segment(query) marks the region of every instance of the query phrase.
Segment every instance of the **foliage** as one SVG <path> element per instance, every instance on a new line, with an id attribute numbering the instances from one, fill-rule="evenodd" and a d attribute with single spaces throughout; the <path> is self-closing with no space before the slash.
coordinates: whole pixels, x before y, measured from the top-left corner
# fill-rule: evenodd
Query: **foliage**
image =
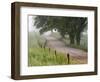
<path id="1" fill-rule="evenodd" d="M 64 39 L 65 37 L 65 35 L 68 34 L 70 39 L 70 44 L 74 44 L 76 39 L 77 45 L 80 45 L 81 33 L 85 30 L 83 29 L 87 27 L 87 18 L 83 17 L 65 17 L 51 16 L 36 16 L 34 25 L 38 28 L 40 28 L 40 33 L 43 33 L 50 30 L 57 29 L 58 33 L 59 32 Z"/>

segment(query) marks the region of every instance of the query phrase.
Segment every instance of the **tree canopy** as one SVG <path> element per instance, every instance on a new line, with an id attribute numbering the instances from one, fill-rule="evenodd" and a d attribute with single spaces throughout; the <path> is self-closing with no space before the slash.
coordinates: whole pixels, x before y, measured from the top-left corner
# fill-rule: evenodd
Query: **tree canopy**
<path id="1" fill-rule="evenodd" d="M 75 40 L 78 46 L 79 45 L 80 45 L 81 34 L 84 30 L 84 28 L 87 28 L 87 18 L 85 17 L 68 17 L 54 16 L 36 16 L 35 18 L 35 22 L 34 25 L 37 26 L 35 27 L 40 29 L 40 32 L 41 34 L 47 31 L 51 31 L 50 30 L 52 31 L 53 29 L 57 29 L 57 31 L 61 34 L 62 38 L 65 38 L 65 35 L 69 35 L 70 40 L 70 44 L 75 44 Z"/>

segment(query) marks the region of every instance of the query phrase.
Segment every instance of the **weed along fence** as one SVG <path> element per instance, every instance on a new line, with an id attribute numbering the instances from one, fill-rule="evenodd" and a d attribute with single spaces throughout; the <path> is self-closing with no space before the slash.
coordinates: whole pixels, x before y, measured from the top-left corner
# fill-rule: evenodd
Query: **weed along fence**
<path id="1" fill-rule="evenodd" d="M 45 55 L 45 56 L 42 56 L 46 58 L 46 55 L 47 55 L 51 56 L 49 57 L 49 61 L 51 57 L 52 59 L 50 60 L 55 59 L 56 62 L 60 63 L 65 62 L 65 64 L 70 64 L 70 54 L 69 53 L 65 54 L 67 55 L 66 57 L 64 54 L 60 53 L 55 50 L 51 48 L 46 46 L 47 44 L 47 40 L 45 40 L 44 44 L 41 44 L 38 40 L 38 44 L 39 46 L 43 51 Z M 53 56 L 53 57 L 52 58 L 52 56 Z M 47 60 L 47 62 L 48 62 L 48 61 Z"/>
<path id="2" fill-rule="evenodd" d="M 59 55 L 59 52 L 58 54 L 56 50 L 54 50 L 54 51 L 50 49 L 51 48 L 48 48 L 49 54 L 53 51 L 55 53 L 53 54 L 57 60 L 58 57 Z M 66 58 L 67 62 L 67 64 L 70 64 L 70 54 L 68 52 L 66 57 L 64 56 Z M 47 47 L 43 47 L 45 48 Z M 44 50 L 45 50 L 46 49 L 44 49 Z M 62 53 L 62 55 L 63 55 L 63 54 Z"/>
<path id="3" fill-rule="evenodd" d="M 28 62 L 28 66 L 41 66 L 56 65 L 65 65 L 72 64 L 72 61 L 69 53 L 65 54 L 60 52 L 61 51 L 56 50 L 56 48 L 51 48 L 53 47 L 49 46 L 48 41 L 49 43 L 48 39 L 37 39 L 36 44 L 35 46 L 29 48 Z"/>

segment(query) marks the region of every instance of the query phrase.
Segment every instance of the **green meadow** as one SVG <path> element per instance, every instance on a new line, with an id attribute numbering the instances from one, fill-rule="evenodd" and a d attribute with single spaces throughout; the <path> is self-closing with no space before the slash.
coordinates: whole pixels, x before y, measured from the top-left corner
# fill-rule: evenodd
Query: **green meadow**
<path id="1" fill-rule="evenodd" d="M 68 63 L 67 59 L 64 54 L 57 52 L 54 50 L 50 49 L 46 47 L 44 47 L 44 45 L 46 41 L 44 37 L 42 36 L 37 32 L 29 32 L 29 42 L 28 46 L 29 44 L 28 57 L 28 66 L 40 66 L 55 65 L 61 65 L 68 64 L 67 61 Z M 42 46 L 43 47 L 40 46 L 41 44 Z"/>

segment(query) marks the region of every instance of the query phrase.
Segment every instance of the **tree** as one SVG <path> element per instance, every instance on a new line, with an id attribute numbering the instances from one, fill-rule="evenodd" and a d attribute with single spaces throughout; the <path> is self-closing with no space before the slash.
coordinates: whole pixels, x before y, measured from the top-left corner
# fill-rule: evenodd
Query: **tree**
<path id="1" fill-rule="evenodd" d="M 77 31 L 76 34 L 76 41 L 77 45 L 80 45 L 81 34 L 83 31 L 85 27 L 86 29 L 87 25 L 87 18 L 78 18 L 76 24 Z"/>
<path id="2" fill-rule="evenodd" d="M 50 16 L 37 16 L 35 19 L 35 23 L 33 24 L 37 27 L 35 28 L 40 28 L 40 33 L 43 33 L 50 30 L 57 29 L 60 34 L 61 34 L 62 38 L 65 38 L 65 35 L 68 34 L 70 39 L 70 44 L 75 44 L 75 39 L 78 46 L 79 45 L 80 45 L 81 34 L 85 27 L 86 27 L 87 23 L 87 18 L 77 17 L 64 17 Z"/>

